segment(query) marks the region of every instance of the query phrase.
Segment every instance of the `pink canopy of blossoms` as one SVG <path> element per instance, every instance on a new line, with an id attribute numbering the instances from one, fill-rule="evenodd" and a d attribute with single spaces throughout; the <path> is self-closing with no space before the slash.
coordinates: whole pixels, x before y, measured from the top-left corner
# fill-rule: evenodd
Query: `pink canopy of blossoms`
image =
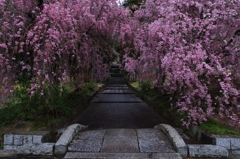
<path id="1" fill-rule="evenodd" d="M 145 80 L 151 73 L 151 78 L 163 93 L 168 93 L 171 97 L 172 106 L 186 116 L 182 120 L 183 125 L 188 127 L 192 124 L 199 124 L 215 112 L 224 117 L 228 117 L 235 123 L 239 123 L 238 112 L 240 108 L 239 102 L 240 78 L 240 3 L 236 0 L 147 0 L 133 12 L 126 8 L 121 7 L 116 1 L 106 0 L 50 0 L 40 4 L 39 0 L 0 0 L 0 89 L 3 101 L 7 94 L 14 92 L 14 85 L 18 77 L 24 73 L 29 73 L 31 77 L 31 87 L 29 91 L 32 95 L 46 84 L 51 85 L 58 83 L 65 84 L 69 82 L 82 82 L 88 75 L 95 81 L 103 79 L 108 76 L 109 66 L 115 56 L 115 44 L 120 45 L 122 50 L 118 55 L 123 59 L 122 64 L 132 77 L 140 76 L 139 80 Z"/>

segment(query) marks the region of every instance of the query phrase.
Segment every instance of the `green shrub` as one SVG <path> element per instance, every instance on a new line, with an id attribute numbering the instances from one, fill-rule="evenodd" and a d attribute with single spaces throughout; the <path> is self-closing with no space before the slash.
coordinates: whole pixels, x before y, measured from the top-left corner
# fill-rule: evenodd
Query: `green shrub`
<path id="1" fill-rule="evenodd" d="M 141 91 L 145 92 L 143 91 L 147 91 L 151 89 L 151 82 L 148 80 L 144 80 L 140 82 L 139 81 L 139 85 L 141 89 Z"/>
<path id="2" fill-rule="evenodd" d="M 1 109 L 0 110 L 0 122 L 1 120 L 0 125 L 0 127 L 9 123 L 18 116 L 18 109 L 17 111 L 16 107 L 6 107 Z"/>
<path id="3" fill-rule="evenodd" d="M 212 119 L 208 118 L 208 121 L 205 122 L 200 125 L 200 127 L 202 130 L 206 130 L 208 132 L 212 134 L 231 134 L 240 135 L 240 133 L 234 131 L 229 129 L 229 128 L 216 121 Z"/>
<path id="4" fill-rule="evenodd" d="M 95 87 L 96 87 L 92 81 L 90 83 L 86 83 L 84 84 L 82 89 L 85 89 L 85 91 L 93 91 Z"/>
<path id="5" fill-rule="evenodd" d="M 62 115 L 70 114 L 69 113 L 73 107 L 81 107 L 86 105 L 89 96 L 94 90 L 95 86 L 93 82 L 88 83 L 84 83 L 81 89 L 77 92 L 73 91 L 74 89 L 69 85 L 63 86 L 59 84 L 53 85 L 44 84 L 39 90 L 35 90 L 35 93 L 31 95 L 32 94 L 28 91 L 30 88 L 30 82 L 25 82 L 21 81 L 21 82 L 16 83 L 15 88 L 13 94 L 6 103 L 7 107 L 0 109 L 0 127 L 16 120 L 16 119 L 27 120 L 35 121 L 38 117 L 49 117 L 56 118 Z"/>
<path id="6" fill-rule="evenodd" d="M 0 109 L 0 122 L 1 120 L 0 126 L 2 126 L 10 122 L 15 119 L 31 120 L 37 117 L 37 116 L 46 115 L 51 115 L 56 116 L 69 113 L 70 109 L 68 106 L 68 102 L 70 94 L 70 92 L 66 91 L 67 90 L 57 85 L 55 86 L 51 86 L 51 87 L 47 85 L 43 86 L 41 90 L 37 90 L 32 96 L 28 91 L 30 87 L 30 82 L 20 82 L 16 84 L 15 89 L 13 94 L 6 103 L 7 107 L 2 109 Z"/>

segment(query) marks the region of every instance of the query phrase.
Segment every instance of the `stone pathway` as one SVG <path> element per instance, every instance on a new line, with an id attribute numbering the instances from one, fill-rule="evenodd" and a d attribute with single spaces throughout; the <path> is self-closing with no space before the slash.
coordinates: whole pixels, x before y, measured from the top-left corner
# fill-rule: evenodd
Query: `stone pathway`
<path id="1" fill-rule="evenodd" d="M 84 125 L 88 125 L 88 129 L 98 129 L 119 128 L 152 128 L 156 125 L 160 123 L 167 123 L 167 122 L 138 98 L 133 93 L 129 88 L 123 78 L 124 77 L 112 77 L 109 82 L 105 89 L 101 94 L 94 98 L 87 109 L 78 117 L 77 122 Z"/>
<path id="2" fill-rule="evenodd" d="M 167 159 L 168 158 L 181 159 L 180 155 L 175 151 L 171 143 L 163 132 L 153 129 L 104 129 L 102 130 L 93 130 L 81 132 L 78 134 L 68 148 L 68 152 L 65 157 L 65 159 L 80 158 L 96 158 L 100 157 L 113 158 L 162 158 Z"/>
<path id="3" fill-rule="evenodd" d="M 72 143 L 68 146 L 68 151 L 75 152 L 92 152 L 113 153 L 136 153 L 141 152 L 145 153 L 152 152 L 175 153 L 174 149 L 167 137 L 161 131 L 153 129 L 104 129 L 102 130 L 93 130 L 81 132 L 76 136 Z"/>
<path id="4" fill-rule="evenodd" d="M 180 154 L 176 152 L 172 144 L 166 135 L 162 131 L 152 128 L 156 125 L 167 122 L 138 98 L 138 97 L 134 95 L 125 82 L 123 77 L 112 77 L 104 90 L 96 97 L 92 100 L 88 108 L 77 118 L 79 124 L 87 125 L 89 129 L 78 133 L 69 145 L 67 154 L 65 155 L 65 159 L 82 158 L 159 158 L 165 159 L 172 158 L 176 159 L 181 158 Z"/>
<path id="5" fill-rule="evenodd" d="M 83 158 L 94 159 L 98 158 L 105 159 L 169 159 L 194 158 L 225 158 L 238 159 L 240 152 L 239 138 L 214 138 L 214 143 L 210 144 L 187 144 L 179 134 L 172 126 L 168 125 L 166 121 L 134 95 L 128 87 L 122 77 L 112 77 L 106 88 L 101 94 L 94 98 L 87 109 L 78 117 L 73 121 L 80 124 L 73 124 L 67 127 L 56 143 L 47 143 L 38 135 L 34 136 L 29 134 L 23 134 L 19 133 L 15 134 L 12 133 L 4 135 L 4 150 L 0 150 L 0 158 L 4 157 L 17 158 L 33 157 L 42 158 L 52 158 L 79 159 Z M 230 157 L 228 149 L 233 154 Z M 34 138 L 39 139 L 37 143 Z"/>

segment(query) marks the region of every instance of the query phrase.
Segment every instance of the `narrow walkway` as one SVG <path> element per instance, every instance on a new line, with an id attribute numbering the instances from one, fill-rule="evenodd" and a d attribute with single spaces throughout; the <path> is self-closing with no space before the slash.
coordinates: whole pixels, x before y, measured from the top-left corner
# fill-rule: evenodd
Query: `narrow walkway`
<path id="1" fill-rule="evenodd" d="M 98 96 L 93 99 L 89 106 L 78 118 L 77 123 L 89 126 L 87 128 L 96 130 L 97 129 L 120 128 L 152 128 L 156 125 L 162 123 L 167 123 L 166 121 L 134 95 L 127 85 L 123 77 L 111 77 L 111 78 L 105 90 Z"/>
<path id="2" fill-rule="evenodd" d="M 181 159 L 180 153 L 177 153 L 171 142 L 165 134 L 162 131 L 152 128 L 156 125 L 166 123 L 166 121 L 134 95 L 125 82 L 123 77 L 111 77 L 111 78 L 105 90 L 99 95 L 92 100 L 88 108 L 77 118 L 79 124 L 88 125 L 88 130 L 79 132 L 68 146 L 68 151 L 64 158 L 69 159 L 91 158 L 122 159 L 136 158 L 137 159 Z"/>

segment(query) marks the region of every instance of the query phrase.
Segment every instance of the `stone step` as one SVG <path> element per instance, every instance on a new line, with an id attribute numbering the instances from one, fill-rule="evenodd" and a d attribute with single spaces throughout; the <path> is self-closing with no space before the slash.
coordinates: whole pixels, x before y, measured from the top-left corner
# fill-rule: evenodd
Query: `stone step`
<path id="1" fill-rule="evenodd" d="M 107 87 L 128 87 L 128 85 L 126 84 L 108 84 Z"/>
<path id="2" fill-rule="evenodd" d="M 128 87 L 108 87 L 108 86 L 104 89 L 107 90 L 130 90 L 130 88 Z"/>
<path id="3" fill-rule="evenodd" d="M 133 94 L 100 94 L 102 95 L 96 97 L 91 101 L 94 103 L 112 103 L 110 102 L 116 103 L 120 102 L 125 103 L 141 103 L 142 101 L 137 97 Z"/>
<path id="4" fill-rule="evenodd" d="M 132 94 L 134 93 L 129 90 L 115 90 L 111 89 L 113 90 L 109 89 L 111 90 L 105 90 L 101 93 L 104 94 Z"/>
<path id="5" fill-rule="evenodd" d="M 107 159 L 111 158 L 112 159 L 182 159 L 182 157 L 177 153 L 89 153 L 73 152 L 69 152 L 65 155 L 64 159 L 95 159 L 99 158 L 103 159 Z"/>

